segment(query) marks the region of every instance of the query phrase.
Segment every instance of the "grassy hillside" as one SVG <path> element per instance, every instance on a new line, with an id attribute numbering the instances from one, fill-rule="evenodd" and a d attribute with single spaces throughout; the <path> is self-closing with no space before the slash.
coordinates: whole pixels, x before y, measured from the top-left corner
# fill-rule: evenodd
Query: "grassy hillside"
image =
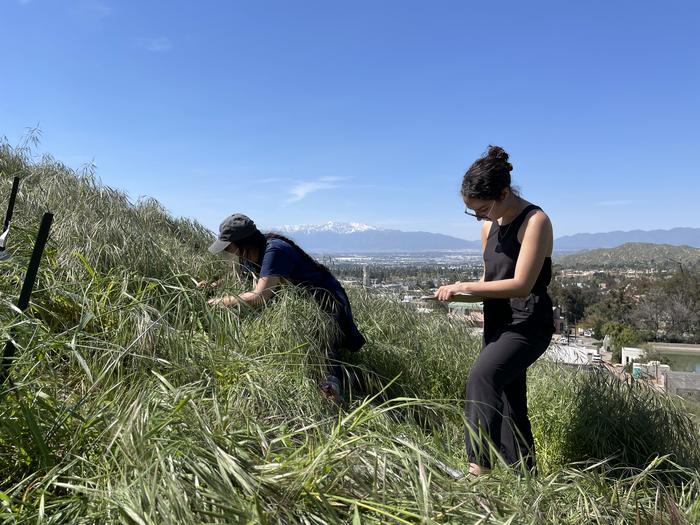
<path id="1" fill-rule="evenodd" d="M 480 345 L 463 324 L 438 315 L 417 315 L 398 304 L 350 290 L 359 325 L 370 341 L 360 353 L 350 356 L 354 392 L 341 410 L 325 403 L 317 389 L 323 343 L 331 330 L 327 317 L 297 290 L 287 288 L 263 311 L 209 308 L 206 293 L 194 289 L 192 277 L 214 276 L 224 270 L 223 263 L 205 256 L 209 234 L 197 223 L 173 219 L 153 200 L 131 205 L 121 193 L 101 186 L 92 177 L 79 177 L 51 159 L 29 164 L 25 152 L 0 147 L 0 171 L 26 173 L 10 241 L 14 260 L 0 265 L 0 331 L 4 341 L 13 336 L 20 350 L 11 372 L 13 383 L 0 396 L 0 523 L 589 523 L 680 523 L 700 520 L 700 449 L 698 429 L 673 400 L 638 385 L 624 385 L 603 374 L 570 371 L 545 362 L 534 365 L 529 376 L 530 406 L 538 450 L 539 472 L 535 475 L 499 467 L 488 477 L 454 480 L 455 471 L 466 470 L 462 409 L 464 384 Z M 13 308 L 41 213 L 48 208 L 57 216 L 30 313 L 24 317 Z M 0 178 L 0 196 L 9 194 L 10 178 Z M 247 283 L 229 280 L 230 291 L 243 290 Z"/>
<path id="2" fill-rule="evenodd" d="M 652 268 L 663 269 L 677 269 L 679 264 L 687 267 L 700 266 L 700 249 L 688 246 L 676 246 L 664 244 L 634 243 L 627 243 L 615 248 L 588 250 L 556 258 L 555 263 L 566 268 L 591 268 L 595 269 L 626 268 L 648 269 Z"/>

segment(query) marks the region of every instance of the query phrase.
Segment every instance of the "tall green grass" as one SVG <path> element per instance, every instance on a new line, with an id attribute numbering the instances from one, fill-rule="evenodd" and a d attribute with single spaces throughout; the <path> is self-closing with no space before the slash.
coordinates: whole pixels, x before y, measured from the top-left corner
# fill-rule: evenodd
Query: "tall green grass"
<path id="1" fill-rule="evenodd" d="M 396 303 L 352 289 L 350 293 L 358 323 L 370 342 L 360 353 L 347 356 L 351 397 L 344 408 L 330 406 L 320 395 L 316 383 L 323 373 L 323 348 L 333 329 L 327 317 L 298 290 L 286 289 L 264 310 L 209 308 L 206 292 L 194 289 L 192 278 L 217 275 L 226 265 L 205 255 L 210 234 L 196 223 L 171 218 L 154 200 L 131 204 L 123 194 L 100 185 L 93 175 L 77 175 L 49 158 L 32 160 L 29 149 L 0 146 L 0 192 L 7 195 L 12 172 L 25 173 L 10 242 L 13 261 L 0 265 L 0 332 L 4 341 L 13 336 L 19 348 L 9 384 L 0 398 L 0 523 L 691 523 L 700 520 L 699 430 L 671 399 L 636 384 L 627 386 L 599 373 L 575 372 L 543 361 L 531 368 L 529 387 L 539 466 L 537 474 L 499 467 L 489 477 L 455 479 L 456 472 L 468 469 L 464 451 L 463 388 L 481 344 L 463 324 L 438 315 L 419 315 Z M 40 215 L 48 207 L 57 217 L 30 311 L 23 316 L 13 308 Z M 230 279 L 227 290 L 242 291 L 247 283 Z"/>

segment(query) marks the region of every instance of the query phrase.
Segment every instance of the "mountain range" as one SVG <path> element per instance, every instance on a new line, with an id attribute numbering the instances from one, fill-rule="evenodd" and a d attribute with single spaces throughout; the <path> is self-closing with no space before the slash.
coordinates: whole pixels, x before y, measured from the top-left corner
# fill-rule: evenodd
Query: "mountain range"
<path id="1" fill-rule="evenodd" d="M 285 225 L 273 230 L 290 236 L 305 249 L 314 253 L 370 253 L 393 252 L 455 251 L 481 251 L 481 240 L 465 240 L 449 235 L 427 232 L 386 229 L 360 223 L 329 222 L 321 225 Z M 617 231 L 602 233 L 583 233 L 555 238 L 555 252 L 563 253 L 602 248 L 613 248 L 630 242 L 641 243 L 662 244 L 700 248 L 700 228 L 675 228 L 667 230 L 650 230 Z"/>
<path id="2" fill-rule="evenodd" d="M 604 233 L 581 233 L 573 235 L 560 237 L 555 240 L 555 249 L 559 251 L 575 251 L 600 248 L 613 248 L 628 243 L 640 243 L 663 244 L 675 246 L 688 246 L 700 248 L 700 228 L 679 228 L 664 230 L 649 230 L 615 231 Z"/>
<path id="3" fill-rule="evenodd" d="M 283 226 L 274 230 L 288 235 L 305 249 L 314 253 L 370 253 L 393 252 L 454 251 L 476 251 L 481 249 L 481 241 L 469 241 L 448 235 L 419 231 L 407 232 L 399 230 L 385 229 L 358 223 L 342 223 L 331 222 L 321 225 Z"/>
<path id="4" fill-rule="evenodd" d="M 604 269 L 623 268 L 646 269 L 664 269 L 691 268 L 700 266 L 700 248 L 664 244 L 642 243 L 635 243 L 631 242 L 612 248 L 604 248 L 580 251 L 563 256 L 554 258 L 555 263 L 565 268 L 580 269 Z"/>

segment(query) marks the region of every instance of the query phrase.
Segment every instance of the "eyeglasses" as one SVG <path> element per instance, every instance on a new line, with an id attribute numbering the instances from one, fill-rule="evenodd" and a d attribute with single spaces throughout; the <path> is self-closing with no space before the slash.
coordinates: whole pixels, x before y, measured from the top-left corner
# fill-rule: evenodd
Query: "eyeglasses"
<path id="1" fill-rule="evenodd" d="M 494 200 L 491 206 L 485 216 L 482 216 L 471 212 L 467 210 L 469 209 L 465 209 L 464 213 L 477 219 L 478 220 L 486 220 L 486 219 L 490 220 L 489 216 L 494 206 L 496 201 Z"/>

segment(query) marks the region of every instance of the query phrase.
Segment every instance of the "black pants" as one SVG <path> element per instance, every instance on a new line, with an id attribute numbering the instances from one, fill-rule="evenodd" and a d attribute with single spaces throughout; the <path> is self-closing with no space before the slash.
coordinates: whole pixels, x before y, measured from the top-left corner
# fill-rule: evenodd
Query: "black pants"
<path id="1" fill-rule="evenodd" d="M 342 355 L 344 350 L 356 352 L 367 342 L 364 337 L 359 331 L 353 319 L 349 299 L 344 289 L 335 296 L 324 290 L 317 289 L 312 294 L 322 310 L 329 314 L 337 324 L 338 333 L 335 339 L 329 343 L 326 353 L 328 363 L 326 373 L 338 379 L 341 385 L 344 384 L 345 376 L 343 372 Z"/>
<path id="2" fill-rule="evenodd" d="M 466 388 L 466 402 L 465 411 L 469 427 L 466 434 L 467 450 L 470 461 L 486 468 L 491 468 L 489 442 L 508 464 L 514 465 L 523 460 L 528 468 L 534 467 L 534 442 L 527 410 L 526 379 L 526 370 L 547 348 L 552 336 L 552 330 L 547 324 L 526 322 L 508 325 L 498 330 L 485 331 L 484 347 L 471 369 Z"/>

